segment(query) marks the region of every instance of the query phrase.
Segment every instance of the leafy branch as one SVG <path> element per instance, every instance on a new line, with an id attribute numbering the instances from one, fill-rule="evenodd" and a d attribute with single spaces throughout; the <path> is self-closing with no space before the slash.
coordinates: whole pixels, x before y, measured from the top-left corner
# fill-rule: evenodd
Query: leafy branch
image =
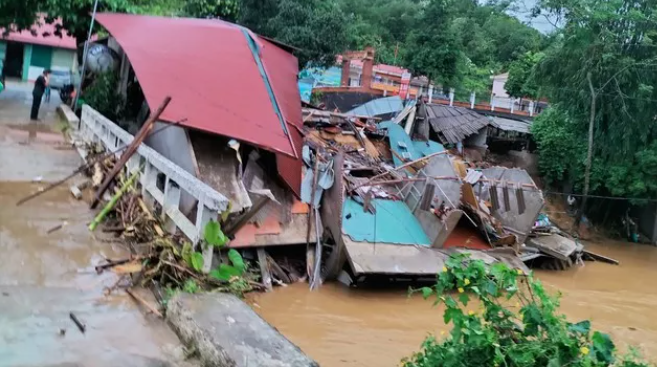
<path id="1" fill-rule="evenodd" d="M 465 366 L 554 367 L 558 366 L 595 367 L 610 366 L 637 367 L 650 366 L 634 355 L 619 358 L 614 344 L 609 335 L 591 330 L 591 323 L 587 320 L 577 323 L 569 323 L 564 316 L 558 313 L 559 296 L 548 294 L 542 284 L 531 275 L 526 276 L 521 270 L 512 269 L 501 263 L 488 266 L 480 260 L 471 260 L 468 254 L 455 254 L 448 259 L 434 286 L 411 291 L 411 293 L 421 292 L 425 299 L 434 299 L 434 305 L 444 305 L 445 309 L 443 315 L 444 323 L 453 325 L 449 334 L 441 340 L 433 336 L 426 338 L 420 351 L 402 361 L 404 367 Z M 474 310 L 473 303 L 480 305 L 478 310 Z"/>

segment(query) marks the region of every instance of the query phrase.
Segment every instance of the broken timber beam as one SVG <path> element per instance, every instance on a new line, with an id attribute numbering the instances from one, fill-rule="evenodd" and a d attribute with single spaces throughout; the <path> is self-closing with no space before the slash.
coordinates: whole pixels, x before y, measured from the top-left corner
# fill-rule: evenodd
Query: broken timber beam
<path id="1" fill-rule="evenodd" d="M 140 130 L 126 150 L 121 156 L 119 160 L 115 165 L 111 172 L 107 176 L 97 192 L 90 206 L 93 210 L 97 206 L 99 202 L 111 183 L 126 164 L 130 158 L 149 134 L 155 123 L 171 101 L 171 97 L 167 96 L 155 112 L 149 118 L 144 124 Z"/>
<path id="2" fill-rule="evenodd" d="M 267 292 L 272 291 L 272 281 L 268 263 L 267 258 L 266 250 L 263 248 L 259 248 L 255 251 L 257 252 L 258 261 L 261 272 L 262 280 Z"/>

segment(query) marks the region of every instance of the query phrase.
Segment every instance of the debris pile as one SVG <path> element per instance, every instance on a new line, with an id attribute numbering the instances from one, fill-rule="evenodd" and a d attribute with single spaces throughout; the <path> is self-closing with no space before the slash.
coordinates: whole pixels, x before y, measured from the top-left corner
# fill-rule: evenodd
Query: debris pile
<path id="1" fill-rule="evenodd" d="M 108 288 L 108 293 L 119 287 L 124 288 L 136 285 L 149 287 L 154 286 L 158 289 L 182 289 L 192 292 L 203 289 L 214 289 L 239 293 L 262 288 L 261 284 L 250 279 L 254 277 L 246 269 L 246 264 L 237 252 L 219 253 L 219 260 L 222 265 L 208 274 L 204 274 L 200 271 L 203 263 L 203 256 L 194 250 L 191 244 L 180 234 L 172 235 L 163 230 L 163 225 L 148 208 L 138 187 L 136 172 L 127 177 L 123 174 L 119 174 L 110 186 L 111 197 L 90 225 L 92 231 L 100 222 L 102 232 L 109 233 L 127 243 L 130 248 L 131 256 L 125 259 L 111 260 L 96 266 L 96 271 L 101 272 L 110 268 L 123 277 L 112 287 Z M 205 228 L 204 246 L 223 246 L 227 241 L 217 222 L 212 222 Z M 116 164 L 116 158 L 109 157 L 94 165 L 91 177 L 107 177 Z"/>

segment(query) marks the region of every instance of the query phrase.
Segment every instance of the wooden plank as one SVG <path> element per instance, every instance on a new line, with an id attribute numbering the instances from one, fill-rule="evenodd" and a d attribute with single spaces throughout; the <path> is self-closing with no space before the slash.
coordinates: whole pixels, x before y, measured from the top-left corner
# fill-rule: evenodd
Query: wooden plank
<path id="1" fill-rule="evenodd" d="M 258 248 L 257 251 L 258 261 L 260 268 L 262 278 L 262 282 L 265 286 L 267 292 L 272 291 L 272 282 L 268 264 L 266 250 L 263 248 Z"/>
<path id="2" fill-rule="evenodd" d="M 348 258 L 353 270 L 356 275 L 367 274 L 423 275 L 434 275 L 441 271 L 447 258 L 445 254 L 427 247 L 408 245 L 384 244 L 379 243 L 375 244 L 366 242 L 354 242 L 348 235 L 343 235 L 343 239 Z"/>
<path id="3" fill-rule="evenodd" d="M 171 101 L 171 97 L 167 96 L 155 112 L 149 118 L 144 124 L 127 149 L 122 153 L 120 158 L 110 173 L 106 177 L 104 181 L 98 190 L 90 206 L 93 210 L 97 206 L 103 195 L 117 175 L 124 167 L 128 161 L 137 150 L 139 146 L 145 139 L 152 129 L 155 123 Z"/>
<path id="4" fill-rule="evenodd" d="M 534 247 L 547 254 L 561 260 L 568 260 L 570 256 L 574 253 L 577 247 L 576 243 L 573 241 L 560 235 L 554 234 L 555 235 L 527 239 L 527 244 Z"/>

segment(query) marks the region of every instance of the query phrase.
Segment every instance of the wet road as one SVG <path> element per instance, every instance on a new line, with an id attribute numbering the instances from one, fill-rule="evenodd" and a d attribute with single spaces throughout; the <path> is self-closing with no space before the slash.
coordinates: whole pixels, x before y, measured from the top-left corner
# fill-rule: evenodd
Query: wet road
<path id="1" fill-rule="evenodd" d="M 70 173 L 82 163 L 77 152 L 66 145 L 60 132 L 55 110 L 58 100 L 54 93 L 50 105 L 42 104 L 41 121 L 37 126 L 28 122 L 31 97 L 29 86 L 9 84 L 7 90 L 0 94 L 0 366 L 123 366 L 146 367 L 182 365 L 183 350 L 175 334 L 162 322 L 140 310 L 128 296 L 121 292 L 105 297 L 102 290 L 116 281 L 117 276 L 110 271 L 98 276 L 92 267 L 105 257 L 119 258 L 127 255 L 122 245 L 99 240 L 93 237 L 85 227 L 93 215 L 85 203 L 74 200 L 68 192 L 68 184 L 20 207 L 14 206 L 17 200 Z M 88 326 L 83 335 L 68 317 L 72 311 Z M 64 223 L 64 228 L 49 234 L 47 230 Z M 60 335 L 60 330 L 65 330 L 65 335 Z"/>
<path id="2" fill-rule="evenodd" d="M 420 296 L 409 298 L 405 289 L 379 291 L 347 288 L 339 284 L 325 284 L 318 292 L 309 292 L 306 284 L 297 284 L 255 297 L 254 309 L 263 317 L 324 367 L 353 366 L 396 366 L 402 358 L 418 350 L 423 339 L 430 333 L 437 335 L 446 330 L 442 318 L 442 308 L 435 308 Z M 576 267 L 564 272 L 539 271 L 535 273 L 551 291 L 563 293 L 561 312 L 571 321 L 592 320 L 593 328 L 609 333 L 620 348 L 626 350 L 628 345 L 637 346 L 651 361 L 657 361 L 657 289 L 653 282 L 657 277 L 657 247 L 611 242 L 586 245 L 589 249 L 620 260 L 621 266 L 598 263 L 586 262 L 584 267 Z"/>

